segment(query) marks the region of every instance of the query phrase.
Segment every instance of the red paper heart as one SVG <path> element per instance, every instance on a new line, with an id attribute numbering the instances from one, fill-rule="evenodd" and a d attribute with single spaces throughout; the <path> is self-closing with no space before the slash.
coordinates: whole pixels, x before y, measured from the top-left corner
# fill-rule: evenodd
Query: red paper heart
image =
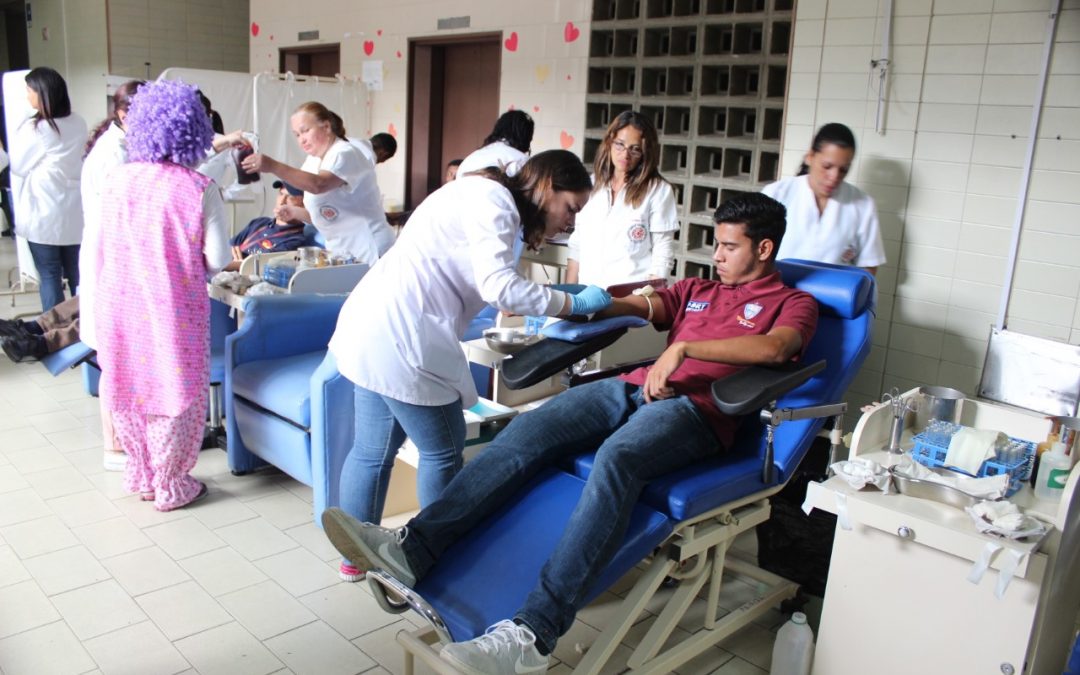
<path id="1" fill-rule="evenodd" d="M 566 80 L 569 81 L 571 80 L 571 75 L 567 74 L 566 76 Z"/>
<path id="2" fill-rule="evenodd" d="M 376 32 L 377 36 L 381 36 L 383 32 L 382 29 L 378 29 Z"/>
<path id="3" fill-rule="evenodd" d="M 568 43 L 575 41 L 580 35 L 580 30 L 576 27 L 574 25 L 572 21 L 568 21 L 565 26 L 564 31 L 564 40 Z"/>
<path id="4" fill-rule="evenodd" d="M 401 58 L 402 57 L 402 53 L 399 49 L 396 53 L 397 58 Z"/>
<path id="5" fill-rule="evenodd" d="M 366 55 L 371 56 L 374 50 L 374 41 L 364 41 L 363 46 L 363 50 Z"/>
<path id="6" fill-rule="evenodd" d="M 573 144 L 575 140 L 573 136 L 569 134 L 565 131 L 561 131 L 560 136 L 560 144 L 563 149 L 569 149 Z"/>
<path id="7" fill-rule="evenodd" d="M 269 37 L 269 40 L 272 41 L 274 40 L 274 35 L 271 34 Z"/>
<path id="8" fill-rule="evenodd" d="M 537 113 L 540 111 L 540 107 L 538 106 L 533 106 L 533 111 Z"/>
<path id="9" fill-rule="evenodd" d="M 394 124 L 390 123 L 387 130 L 390 135 L 396 138 L 397 134 L 397 130 Z"/>
<path id="10" fill-rule="evenodd" d="M 257 22 L 251 22 L 251 33 L 253 37 L 257 37 L 259 33 L 260 28 Z"/>
<path id="11" fill-rule="evenodd" d="M 510 36 L 504 42 L 506 49 L 511 52 L 515 52 L 518 47 L 518 34 L 515 32 L 511 32 Z"/>

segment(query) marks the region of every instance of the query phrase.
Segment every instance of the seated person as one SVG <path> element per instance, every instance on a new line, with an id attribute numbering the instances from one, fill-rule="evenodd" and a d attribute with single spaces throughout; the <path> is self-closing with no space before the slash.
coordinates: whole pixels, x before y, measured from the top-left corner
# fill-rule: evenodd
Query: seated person
<path id="1" fill-rule="evenodd" d="M 459 159 L 454 159 L 448 162 L 445 172 L 443 184 L 448 183 L 456 178 L 460 166 L 464 159 L 457 158 Z"/>
<path id="2" fill-rule="evenodd" d="M 304 191 L 280 180 L 273 183 L 273 187 L 279 190 L 274 210 L 274 217 L 259 217 L 254 219 L 241 231 L 230 239 L 233 260 L 224 268 L 229 271 L 237 270 L 245 257 L 258 253 L 265 253 L 295 250 L 306 243 L 304 229 L 308 214 L 304 206 Z"/>
<path id="3" fill-rule="evenodd" d="M 383 132 L 375 134 L 369 139 L 365 139 L 347 138 L 349 142 L 360 150 L 363 155 L 374 165 L 380 164 L 392 158 L 396 154 L 397 148 L 397 141 L 391 134 Z"/>
<path id="4" fill-rule="evenodd" d="M 558 465 L 577 454 L 598 447 L 592 471 L 569 523 L 522 608 L 475 640 L 446 645 L 440 655 L 465 673 L 543 673 L 558 638 L 568 630 L 587 593 L 620 545 L 639 495 L 649 481 L 726 450 L 733 440 L 739 419 L 722 414 L 710 398 L 710 384 L 747 366 L 780 364 L 799 359 L 817 327 L 817 302 L 811 295 L 784 286 L 774 261 L 785 230 L 785 207 L 763 194 L 743 194 L 723 204 L 714 215 L 717 246 L 713 258 L 719 280 L 690 278 L 647 296 L 620 297 L 603 315 L 637 315 L 670 330 L 668 347 L 650 368 L 568 389 L 534 411 L 521 414 L 451 481 L 439 498 L 397 531 L 354 520 L 339 509 L 328 509 L 322 518 L 326 533 L 337 549 L 361 569 L 382 568 L 412 588 L 454 542 L 498 509 L 544 468 Z"/>
<path id="5" fill-rule="evenodd" d="M 79 341 L 79 296 L 76 295 L 56 305 L 32 321 L 0 319 L 0 347 L 12 362 L 35 361 Z"/>

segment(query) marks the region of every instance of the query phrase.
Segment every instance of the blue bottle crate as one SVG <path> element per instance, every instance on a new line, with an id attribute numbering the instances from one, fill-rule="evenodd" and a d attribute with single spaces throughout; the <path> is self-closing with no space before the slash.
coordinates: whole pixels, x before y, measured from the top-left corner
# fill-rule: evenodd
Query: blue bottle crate
<path id="1" fill-rule="evenodd" d="M 1035 443 L 1010 437 L 1010 440 L 1017 441 L 1023 445 L 1023 457 L 1014 462 L 1007 463 L 991 458 L 984 461 L 975 477 L 985 477 L 1006 474 L 1010 476 L 1009 487 L 1005 496 L 1011 496 L 1019 490 L 1023 482 L 1031 477 L 1035 453 Z M 943 467 L 956 472 L 969 475 L 959 469 L 944 466 L 948 447 L 929 442 L 924 434 L 920 433 L 913 438 L 914 444 L 912 451 L 912 457 L 921 464 L 933 468 Z"/>

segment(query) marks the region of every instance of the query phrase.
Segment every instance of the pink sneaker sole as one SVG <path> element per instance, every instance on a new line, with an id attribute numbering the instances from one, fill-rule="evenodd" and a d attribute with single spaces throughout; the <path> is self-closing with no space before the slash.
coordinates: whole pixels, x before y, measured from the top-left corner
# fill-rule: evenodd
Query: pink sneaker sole
<path id="1" fill-rule="evenodd" d="M 339 577 L 344 581 L 351 583 L 358 582 L 366 578 L 366 571 L 360 570 L 354 566 L 345 563 L 341 563 L 339 569 Z"/>

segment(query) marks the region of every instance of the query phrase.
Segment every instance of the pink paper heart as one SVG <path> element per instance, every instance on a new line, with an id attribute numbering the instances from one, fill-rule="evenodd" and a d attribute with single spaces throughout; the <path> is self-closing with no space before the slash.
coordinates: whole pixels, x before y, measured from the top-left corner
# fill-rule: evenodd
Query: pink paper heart
<path id="1" fill-rule="evenodd" d="M 399 49 L 396 53 L 397 58 L 402 58 L 402 53 Z"/>
<path id="2" fill-rule="evenodd" d="M 363 46 L 363 50 L 366 55 L 371 56 L 374 50 L 374 41 L 364 41 Z"/>
<path id="3" fill-rule="evenodd" d="M 568 43 L 575 41 L 580 35 L 580 30 L 576 27 L 574 25 L 572 21 L 568 21 L 565 26 L 564 31 L 564 40 Z"/>
<path id="4" fill-rule="evenodd" d="M 259 24 L 255 22 L 251 22 L 251 33 L 253 37 L 257 37 L 259 33 L 260 29 Z"/>
<path id="5" fill-rule="evenodd" d="M 518 47 L 518 34 L 515 32 L 511 32 L 510 36 L 504 42 L 506 49 L 511 52 L 515 52 Z"/>
<path id="6" fill-rule="evenodd" d="M 560 144 L 563 149 L 569 149 L 573 145 L 575 140 L 573 136 L 569 134 L 565 131 L 561 131 L 560 136 Z"/>
<path id="7" fill-rule="evenodd" d="M 377 36 L 381 36 L 383 32 L 382 29 L 378 29 L 376 32 Z"/>
<path id="8" fill-rule="evenodd" d="M 540 107 L 535 105 L 533 106 L 533 110 L 536 114 L 537 113 L 540 111 Z"/>
<path id="9" fill-rule="evenodd" d="M 392 136 L 396 138 L 397 134 L 397 130 L 394 124 L 390 123 L 388 126 L 387 132 Z"/>

